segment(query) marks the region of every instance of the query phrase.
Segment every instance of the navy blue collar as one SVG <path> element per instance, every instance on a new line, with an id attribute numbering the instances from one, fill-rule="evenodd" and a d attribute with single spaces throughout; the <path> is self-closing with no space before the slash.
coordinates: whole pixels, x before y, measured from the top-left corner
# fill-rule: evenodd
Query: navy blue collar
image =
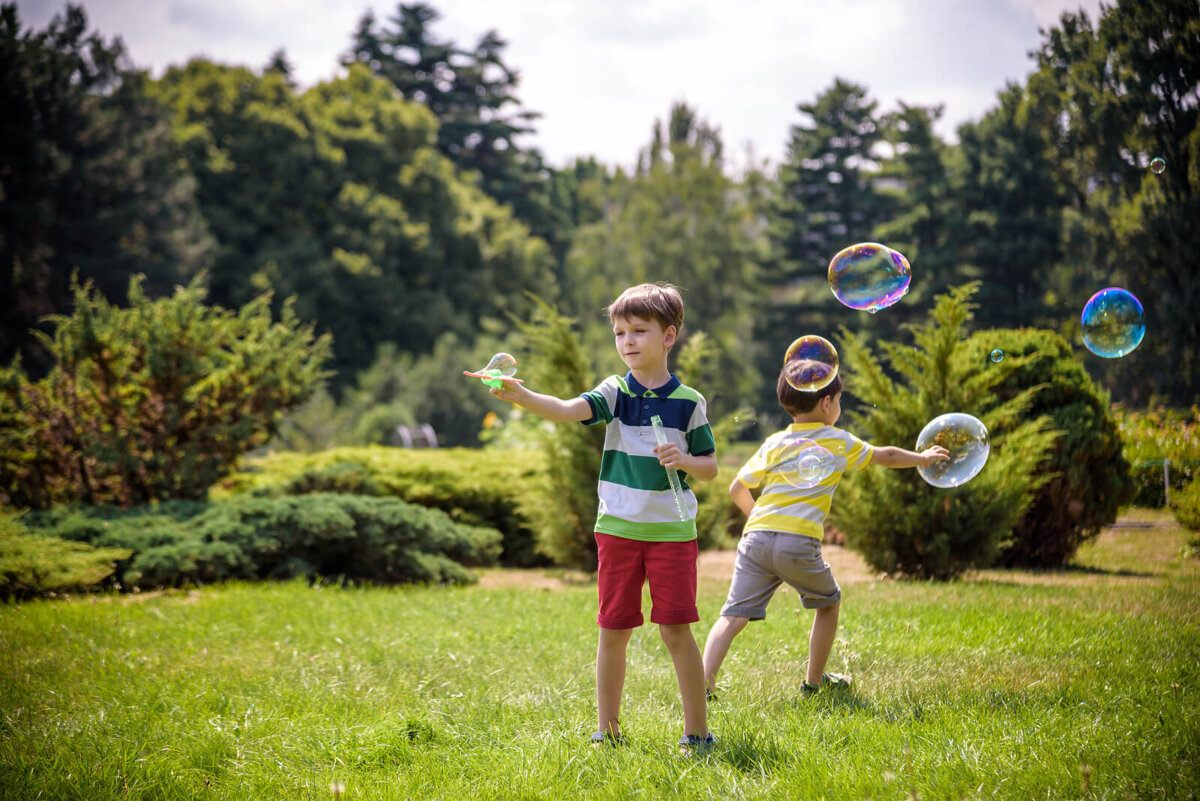
<path id="1" fill-rule="evenodd" d="M 632 395 L 644 397 L 668 398 L 681 383 L 674 374 L 670 374 L 670 378 L 666 383 L 652 389 L 648 389 L 641 385 L 633 376 L 632 371 L 629 371 L 625 377 L 625 381 Z"/>

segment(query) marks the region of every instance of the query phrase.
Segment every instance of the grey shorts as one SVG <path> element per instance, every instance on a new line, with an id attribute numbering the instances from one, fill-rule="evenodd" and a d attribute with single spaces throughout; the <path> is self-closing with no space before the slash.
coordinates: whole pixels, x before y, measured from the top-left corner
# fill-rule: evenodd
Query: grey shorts
<path id="1" fill-rule="evenodd" d="M 822 557 L 820 540 L 802 535 L 765 531 L 754 531 L 743 536 L 739 544 L 731 586 L 721 615 L 745 617 L 755 620 L 765 619 L 768 602 L 783 581 L 796 589 L 805 608 L 814 609 L 833 606 L 840 601 L 841 591 L 828 563 Z"/>

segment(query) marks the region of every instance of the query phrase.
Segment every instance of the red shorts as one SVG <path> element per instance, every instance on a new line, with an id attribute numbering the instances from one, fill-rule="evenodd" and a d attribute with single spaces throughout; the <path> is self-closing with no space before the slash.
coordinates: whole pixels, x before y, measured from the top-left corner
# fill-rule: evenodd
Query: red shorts
<path id="1" fill-rule="evenodd" d="M 698 542 L 694 540 L 683 542 L 650 542 L 636 540 L 595 532 L 598 551 L 598 580 L 599 612 L 597 620 L 600 627 L 611 629 L 629 629 L 643 625 L 641 606 L 643 584 L 649 579 L 652 606 L 650 618 L 652 623 L 669 625 L 694 623 L 700 621 L 696 603 Z"/>

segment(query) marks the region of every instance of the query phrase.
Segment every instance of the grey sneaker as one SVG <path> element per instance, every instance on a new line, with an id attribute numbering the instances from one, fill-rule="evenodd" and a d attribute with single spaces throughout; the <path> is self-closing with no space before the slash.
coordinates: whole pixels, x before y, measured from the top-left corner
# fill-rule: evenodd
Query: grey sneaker
<path id="1" fill-rule="evenodd" d="M 822 684 L 814 686 L 804 681 L 801 688 L 805 695 L 811 695 L 815 694 L 823 687 L 840 690 L 847 689 L 851 686 L 852 682 L 851 677 L 845 675 L 833 673 L 823 673 L 822 678 Z"/>
<path id="2" fill-rule="evenodd" d="M 682 753 L 692 753 L 700 751 L 705 751 L 713 747 L 717 743 L 714 736 L 710 731 L 706 736 L 692 735 L 684 735 L 679 742 L 679 747 Z"/>
<path id="3" fill-rule="evenodd" d="M 625 741 L 621 733 L 614 734 L 604 731 L 597 731 L 591 735 L 590 742 L 593 747 L 608 745 L 612 746 L 623 745 Z"/>

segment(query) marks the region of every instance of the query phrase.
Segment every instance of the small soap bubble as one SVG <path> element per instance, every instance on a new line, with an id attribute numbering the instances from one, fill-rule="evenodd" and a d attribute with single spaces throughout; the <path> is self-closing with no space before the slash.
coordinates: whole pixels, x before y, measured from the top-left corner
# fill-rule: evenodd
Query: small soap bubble
<path id="1" fill-rule="evenodd" d="M 1109 287 L 1098 292 L 1086 303 L 1081 316 L 1082 338 L 1085 346 L 1096 355 L 1106 358 L 1119 358 L 1129 353 L 1139 345 L 1145 335 L 1145 327 L 1143 306 L 1133 294 L 1121 288 Z"/>
<path id="2" fill-rule="evenodd" d="M 785 353 L 784 362 L 786 369 L 785 378 L 793 388 L 803 391 L 817 391 L 824 388 L 837 376 L 839 367 L 839 357 L 832 343 L 822 337 L 815 335 L 806 335 L 793 341 Z"/>
<path id="3" fill-rule="evenodd" d="M 846 248 L 835 255 L 828 265 L 828 283 L 835 297 L 847 307 L 872 313 L 894 304 L 908 291 L 911 279 L 911 268 L 906 258 L 898 252 L 876 243 L 860 243 Z"/>
<path id="4" fill-rule="evenodd" d="M 808 489 L 818 485 L 834 473 L 837 466 L 837 458 L 828 450 L 813 440 L 791 431 L 785 431 L 771 438 L 767 444 L 767 462 L 770 466 L 769 470 L 780 473 L 788 484 L 799 489 Z"/>
<path id="5" fill-rule="evenodd" d="M 1002 361 L 1004 357 L 1004 352 L 999 349 L 995 349 L 991 351 L 989 358 L 991 362 L 998 363 Z"/>
<path id="6" fill-rule="evenodd" d="M 1160 157 L 1156 157 L 1149 162 L 1150 169 L 1154 174 L 1159 175 L 1165 171 L 1166 167 L 1166 163 L 1164 159 Z"/>
<path id="7" fill-rule="evenodd" d="M 920 432 L 916 445 L 916 452 L 922 452 L 933 445 L 939 445 L 949 450 L 949 458 L 927 466 L 919 466 L 917 470 L 923 479 L 934 487 L 945 488 L 960 486 L 974 477 L 983 469 L 990 452 L 989 435 L 986 426 L 976 417 L 963 413 L 950 413 L 941 415 L 930 422 Z"/>
<path id="8" fill-rule="evenodd" d="M 510 354 L 501 352 L 493 355 L 487 365 L 471 375 L 477 375 L 485 385 L 495 388 L 503 387 L 502 377 L 513 377 L 517 371 L 517 360 Z"/>

